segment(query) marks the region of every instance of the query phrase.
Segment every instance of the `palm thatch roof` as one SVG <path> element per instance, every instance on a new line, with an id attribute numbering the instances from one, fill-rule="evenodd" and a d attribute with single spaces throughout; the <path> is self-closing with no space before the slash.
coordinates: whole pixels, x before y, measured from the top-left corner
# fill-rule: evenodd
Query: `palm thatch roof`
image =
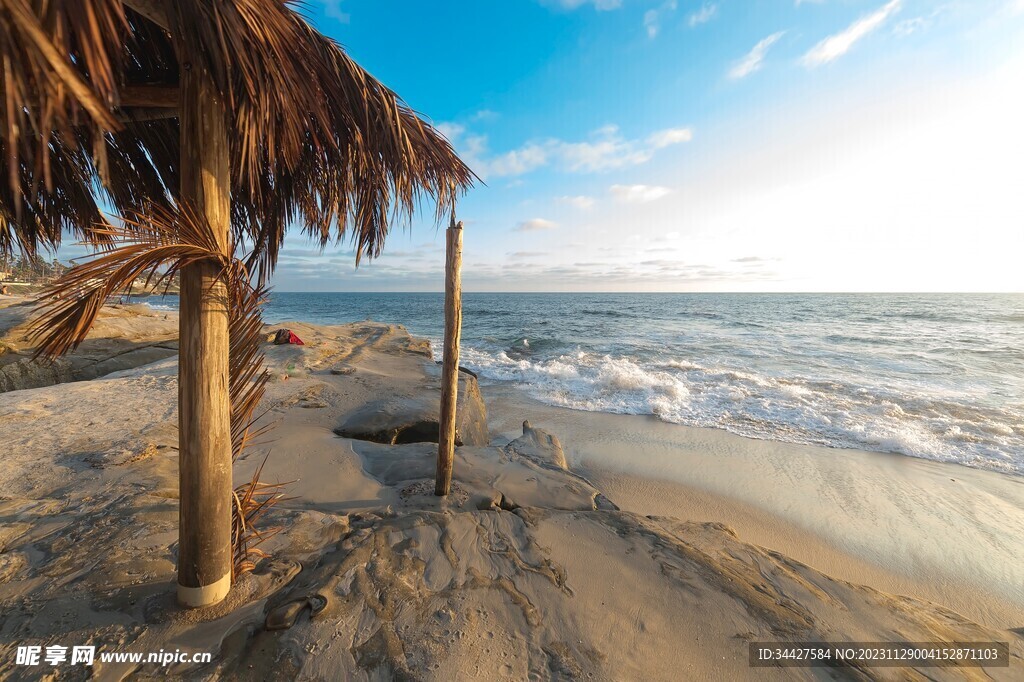
<path id="1" fill-rule="evenodd" d="M 110 239 L 110 230 L 95 229 L 107 204 L 122 216 L 145 211 L 148 205 L 171 206 L 177 198 L 181 176 L 177 88 L 181 69 L 204 69 L 218 92 L 231 140 L 232 226 L 235 238 L 253 246 L 250 264 L 265 278 L 274 265 L 287 225 L 295 223 L 321 245 L 350 236 L 355 242 L 357 258 L 378 256 L 391 224 L 408 217 L 422 198 L 436 203 L 439 217 L 476 178 L 440 133 L 419 118 L 403 101 L 349 58 L 339 45 L 311 28 L 293 6 L 282 0 L 0 0 L 0 170 L 0 253 L 56 246 L 64 229 L 97 244 Z M 201 56 L 183 64 L 178 54 Z"/>

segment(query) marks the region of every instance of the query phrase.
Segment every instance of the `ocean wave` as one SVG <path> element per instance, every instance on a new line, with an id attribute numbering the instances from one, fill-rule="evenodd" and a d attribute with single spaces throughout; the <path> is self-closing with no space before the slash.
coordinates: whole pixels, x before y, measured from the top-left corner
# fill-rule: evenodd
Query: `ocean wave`
<path id="1" fill-rule="evenodd" d="M 636 317 L 636 315 L 622 310 L 608 309 L 580 309 L 578 312 L 582 314 L 597 316 L 620 318 L 629 318 Z"/>
<path id="2" fill-rule="evenodd" d="M 510 355 L 514 355 L 520 357 L 526 357 L 538 354 L 549 353 L 557 351 L 566 348 L 567 342 L 556 337 L 537 337 L 521 336 L 507 342 L 505 352 Z"/>
<path id="3" fill-rule="evenodd" d="M 768 325 L 747 320 L 730 320 L 725 323 L 730 327 L 744 329 L 764 330 L 769 328 Z"/>
<path id="4" fill-rule="evenodd" d="M 685 359 L 667 358 L 652 361 L 585 351 L 540 357 L 469 347 L 462 349 L 462 363 L 488 379 L 514 382 L 534 397 L 549 404 L 580 410 L 654 415 L 665 421 L 693 426 L 719 428 L 748 437 L 797 443 L 872 450 L 1024 474 L 1024 432 L 1013 424 L 1024 423 L 1024 406 L 986 407 L 966 404 L 937 395 L 924 395 L 888 386 L 874 386 L 852 382 L 814 380 L 800 376 L 774 377 L 749 369 L 709 366 Z"/>
<path id="5" fill-rule="evenodd" d="M 138 301 L 153 310 L 164 311 L 178 311 L 179 307 L 176 302 L 172 304 L 170 303 L 161 303 L 143 300 L 145 301 Z"/>
<path id="6" fill-rule="evenodd" d="M 891 316 L 903 320 L 920 321 L 937 322 L 958 322 L 962 319 L 952 315 L 926 311 L 897 311 Z"/>
<path id="7" fill-rule="evenodd" d="M 644 294 L 465 294 L 462 362 L 486 380 L 511 381 L 546 403 L 586 410 L 656 415 L 665 421 L 724 429 L 746 436 L 782 441 L 877 450 L 1024 474 L 1024 295 L 724 295 Z M 334 324 L 371 317 L 404 323 L 413 334 L 439 339 L 443 333 L 443 294 L 276 294 L 268 304 L 267 319 L 301 319 Z"/>

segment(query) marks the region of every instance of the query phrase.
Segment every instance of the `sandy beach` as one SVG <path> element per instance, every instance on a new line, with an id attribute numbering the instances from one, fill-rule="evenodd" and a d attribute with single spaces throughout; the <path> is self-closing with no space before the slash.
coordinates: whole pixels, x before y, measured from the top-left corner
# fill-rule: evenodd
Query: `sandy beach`
<path id="1" fill-rule="evenodd" d="M 1019 679 L 1023 669 L 1021 623 L 1024 487 L 1011 476 L 893 456 L 758 441 L 636 417 L 580 412 L 544 406 L 505 386 L 484 384 L 463 372 L 454 493 L 445 501 L 431 495 L 436 444 L 410 441 L 435 419 L 440 373 L 427 345 L 398 326 L 369 322 L 330 327 L 287 322 L 306 346 L 265 346 L 272 375 L 264 405 L 275 429 L 236 464 L 235 481 L 243 481 L 267 457 L 263 480 L 292 482 L 268 522 L 282 530 L 263 546 L 272 556 L 236 584 L 226 602 L 212 609 L 184 612 L 173 605 L 177 515 L 176 357 L 147 358 L 137 348 L 174 344 L 163 333 L 175 315 L 134 307 L 106 310 L 88 349 L 92 366 L 110 367 L 108 353 L 135 358 L 99 377 L 0 393 L 0 432 L 6 456 L 0 475 L 0 609 L 0 677 L 36 679 L 12 663 L 17 645 L 94 644 L 101 650 L 148 651 L 177 648 L 212 652 L 212 664 L 161 669 L 153 664 L 99 663 L 92 671 L 100 680 L 175 674 L 190 679 L 474 679 Z M 747 664 L 747 641 L 1009 641 L 1014 656 L 1010 668 L 751 669 Z M 23 307 L 7 308 L 0 371 L 24 361 Z"/>
<path id="2" fill-rule="evenodd" d="M 939 602 L 994 628 L 1024 627 L 1024 569 L 1017 558 L 1024 555 L 1024 482 L 1018 477 L 896 455 L 798 445 L 744 438 L 721 431 L 668 424 L 651 417 L 605 414 L 567 410 L 536 403 L 515 390 L 498 385 L 485 387 L 492 428 L 512 436 L 519 414 L 547 424 L 563 437 L 572 464 L 626 509 L 640 513 L 725 522 L 750 542 L 770 547 L 842 579 L 874 585 L 881 589 Z"/>
<path id="3" fill-rule="evenodd" d="M 0 191 L 0 680 L 387 681 L 1024 680 L 1024 233 L 1020 229 L 1024 144 L 1024 0 L 931 3 L 900 0 L 758 2 L 578 0 L 437 3 L 264 0 L 0 0 L 0 154 L 6 170 Z"/>

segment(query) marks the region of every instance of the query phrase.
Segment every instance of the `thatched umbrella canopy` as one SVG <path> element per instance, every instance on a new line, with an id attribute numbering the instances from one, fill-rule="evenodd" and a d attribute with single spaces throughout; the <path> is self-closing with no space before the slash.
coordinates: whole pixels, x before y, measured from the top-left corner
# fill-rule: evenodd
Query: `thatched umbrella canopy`
<path id="1" fill-rule="evenodd" d="M 0 0 L 0 168 L 0 253 L 56 247 L 66 230 L 101 248 L 102 256 L 71 271 L 58 287 L 62 300 L 48 303 L 40 334 L 44 351 L 57 354 L 82 342 L 106 294 L 141 274 L 180 273 L 182 281 L 179 383 L 180 517 L 178 599 L 190 606 L 212 604 L 224 597 L 231 578 L 250 558 L 243 539 L 252 518 L 260 513 L 258 482 L 232 496 L 230 455 L 244 445 L 253 410 L 262 393 L 258 340 L 259 299 L 289 225 L 296 224 L 321 245 L 348 237 L 356 244 L 356 259 L 378 256 L 391 225 L 409 216 L 424 198 L 436 204 L 439 217 L 475 179 L 445 139 L 394 94 L 352 61 L 336 43 L 317 32 L 284 0 Z M 109 206 L 124 219 L 117 229 L 104 224 L 100 208 Z M 250 250 L 243 262 L 235 256 L 241 243 Z"/>
<path id="2" fill-rule="evenodd" d="M 0 156 L 7 181 L 0 183 L 0 251 L 56 246 L 64 229 L 90 241 L 103 240 L 90 229 L 101 222 L 101 201 L 123 214 L 144 210 L 148 202 L 169 203 L 179 196 L 181 161 L 178 87 L 183 69 L 201 69 L 209 76 L 222 104 L 230 142 L 231 224 L 235 236 L 256 245 L 263 267 L 272 266 L 288 225 L 295 223 L 319 243 L 351 235 L 359 256 L 378 256 L 391 223 L 410 214 L 421 196 L 444 208 L 475 179 L 445 139 L 387 88 L 356 64 L 337 43 L 313 30 L 285 1 L 273 0 L 0 0 L 0 84 L 5 98 L 0 111 Z"/>

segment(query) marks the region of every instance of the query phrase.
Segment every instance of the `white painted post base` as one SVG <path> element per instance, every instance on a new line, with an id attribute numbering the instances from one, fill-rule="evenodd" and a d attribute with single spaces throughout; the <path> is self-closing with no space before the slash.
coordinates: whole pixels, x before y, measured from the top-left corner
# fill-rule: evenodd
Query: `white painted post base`
<path id="1" fill-rule="evenodd" d="M 213 605 L 223 600 L 227 595 L 231 586 L 231 577 L 230 572 L 212 584 L 200 587 L 188 587 L 177 584 L 177 601 L 182 607 L 191 608 L 199 608 Z"/>

